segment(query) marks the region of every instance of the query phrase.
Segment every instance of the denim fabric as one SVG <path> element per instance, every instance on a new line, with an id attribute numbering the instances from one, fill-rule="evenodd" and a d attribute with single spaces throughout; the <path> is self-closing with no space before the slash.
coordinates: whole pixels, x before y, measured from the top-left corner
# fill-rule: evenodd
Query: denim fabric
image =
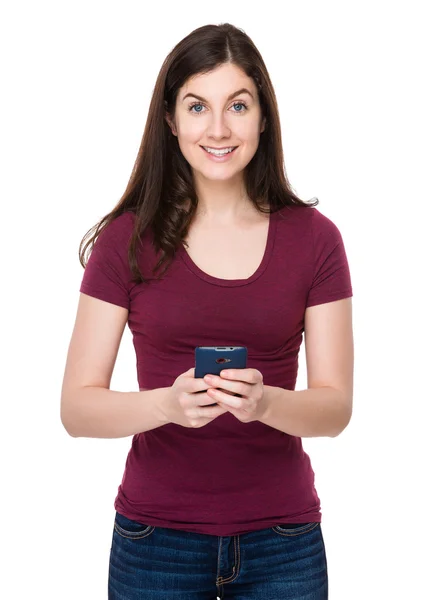
<path id="1" fill-rule="evenodd" d="M 110 556 L 108 588 L 108 600 L 213 600 L 219 599 L 256 600 L 328 600 L 328 580 L 325 547 L 320 523 L 316 522 L 286 526 L 280 525 L 239 535 L 223 537 L 205 534 L 194 533 L 144 524 L 131 520 L 116 511 Z"/>

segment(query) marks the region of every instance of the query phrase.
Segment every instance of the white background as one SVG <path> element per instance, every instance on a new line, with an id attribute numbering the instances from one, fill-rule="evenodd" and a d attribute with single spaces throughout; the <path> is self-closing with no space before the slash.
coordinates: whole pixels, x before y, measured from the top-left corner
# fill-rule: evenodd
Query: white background
<path id="1" fill-rule="evenodd" d="M 60 392 L 67 351 L 74 322 L 83 270 L 78 261 L 78 245 L 84 233 L 114 206 L 125 189 L 140 142 L 153 87 L 163 60 L 175 44 L 197 26 L 227 21 L 245 30 L 262 54 L 277 92 L 287 172 L 291 183 L 301 199 L 320 198 L 318 209 L 334 221 L 342 233 L 349 261 L 354 295 L 355 371 L 354 413 L 350 425 L 338 438 L 304 439 L 304 447 L 311 457 L 321 502 L 332 600 L 417 599 L 422 593 L 423 538 L 421 481 L 423 473 L 421 406 L 424 400 L 422 377 L 423 350 L 422 281 L 423 160 L 422 23 L 418 16 L 419 2 L 215 2 L 154 3 L 132 2 L 4 2 L 0 13 L 0 36 L 2 63 L 1 125 L 2 369 L 1 385 L 2 471 L 2 596 L 8 600 L 25 598 L 97 600 L 107 598 L 107 574 L 116 494 L 132 438 L 108 440 L 69 437 L 59 420 Z M 133 343 L 126 329 L 110 388 L 121 391 L 138 391 Z M 297 390 L 306 388 L 304 349 L 302 345 Z"/>

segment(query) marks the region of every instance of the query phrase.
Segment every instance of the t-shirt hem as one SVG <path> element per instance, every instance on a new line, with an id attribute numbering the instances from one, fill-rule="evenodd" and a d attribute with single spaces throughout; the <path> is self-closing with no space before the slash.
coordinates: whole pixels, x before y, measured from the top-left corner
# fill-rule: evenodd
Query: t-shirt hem
<path id="1" fill-rule="evenodd" d="M 253 524 L 249 523 L 243 524 L 222 524 L 178 523 L 171 521 L 155 518 L 144 518 L 120 508 L 119 504 L 115 503 L 115 510 L 127 518 L 141 523 L 147 525 L 172 529 L 189 533 L 197 533 L 218 536 L 234 536 L 270 528 L 283 524 L 291 524 L 311 522 L 322 523 L 322 516 L 321 512 L 314 512 L 303 516 L 298 516 L 294 519 L 282 518 L 277 521 L 273 520 L 266 520 Z"/>

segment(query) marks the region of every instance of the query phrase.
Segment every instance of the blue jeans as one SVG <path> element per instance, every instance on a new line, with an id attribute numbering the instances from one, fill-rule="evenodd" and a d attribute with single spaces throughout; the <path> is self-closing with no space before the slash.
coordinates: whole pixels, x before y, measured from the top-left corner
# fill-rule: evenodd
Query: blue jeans
<path id="1" fill-rule="evenodd" d="M 223 537 L 147 525 L 133 521 L 116 512 L 109 565 L 108 600 L 215 600 L 219 598 L 243 600 L 328 600 L 328 582 L 326 554 L 320 523 L 310 523 L 285 527 L 281 525 L 238 535 Z"/>
<path id="2" fill-rule="evenodd" d="M 313 522 L 290 528 L 278 525 L 273 527 L 233 536 L 219 536 L 187 532 L 173 529 L 147 525 L 131 520 L 116 511 L 110 556 L 108 588 L 108 600 L 215 600 L 219 598 L 243 600 L 328 600 L 328 580 L 325 548 L 320 523 Z"/>

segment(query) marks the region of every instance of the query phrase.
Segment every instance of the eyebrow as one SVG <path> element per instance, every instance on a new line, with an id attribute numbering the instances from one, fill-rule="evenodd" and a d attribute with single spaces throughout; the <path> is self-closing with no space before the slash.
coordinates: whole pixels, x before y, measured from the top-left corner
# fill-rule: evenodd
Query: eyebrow
<path id="1" fill-rule="evenodd" d="M 227 100 L 230 100 L 239 95 L 243 93 L 245 93 L 249 94 L 252 98 L 253 100 L 253 96 L 251 92 L 246 88 L 243 88 L 229 95 L 229 96 Z M 188 93 L 183 97 L 182 101 L 183 101 L 188 97 L 193 97 L 200 100 L 204 102 L 208 101 L 204 98 L 198 95 L 196 95 L 192 93 Z"/>

